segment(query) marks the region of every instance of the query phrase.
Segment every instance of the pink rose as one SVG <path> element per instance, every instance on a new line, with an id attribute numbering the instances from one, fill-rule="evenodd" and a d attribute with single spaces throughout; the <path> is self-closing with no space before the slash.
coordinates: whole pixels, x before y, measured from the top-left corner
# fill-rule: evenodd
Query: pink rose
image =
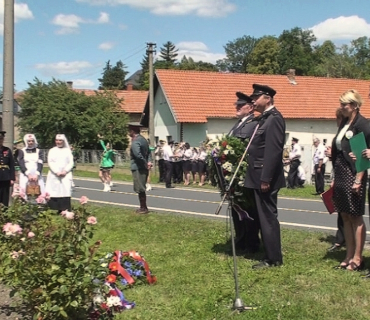
<path id="1" fill-rule="evenodd" d="M 34 233 L 30 231 L 27 236 L 28 238 L 32 238 L 36 235 Z"/>
<path id="2" fill-rule="evenodd" d="M 44 196 L 47 201 L 50 200 L 50 194 L 47 192 L 45 192 Z"/>
<path id="3" fill-rule="evenodd" d="M 61 213 L 62 216 L 69 220 L 70 220 L 74 219 L 74 215 L 76 215 L 72 212 L 70 212 L 67 210 L 63 211 Z"/>
<path id="4" fill-rule="evenodd" d="M 18 259 L 19 257 L 19 253 L 17 251 L 13 251 L 11 254 L 11 258 L 14 259 Z"/>
<path id="5" fill-rule="evenodd" d="M 89 199 L 85 196 L 82 196 L 79 201 L 80 201 L 80 204 L 83 205 L 87 203 Z"/>
<path id="6" fill-rule="evenodd" d="M 36 198 L 36 202 L 39 204 L 45 204 L 46 203 L 46 199 L 41 195 L 40 195 Z"/>
<path id="7" fill-rule="evenodd" d="M 87 223 L 90 224 L 97 224 L 97 218 L 93 216 L 91 216 L 87 218 Z"/>
<path id="8" fill-rule="evenodd" d="M 22 233 L 22 228 L 17 224 L 8 223 L 3 226 L 3 233 L 4 231 L 7 236 L 13 236 L 18 233 L 18 234 Z"/>

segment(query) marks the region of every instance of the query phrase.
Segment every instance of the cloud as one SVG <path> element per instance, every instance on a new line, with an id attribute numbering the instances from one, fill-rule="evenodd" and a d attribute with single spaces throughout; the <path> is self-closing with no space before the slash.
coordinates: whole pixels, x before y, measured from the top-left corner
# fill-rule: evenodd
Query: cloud
<path id="1" fill-rule="evenodd" d="M 100 12 L 100 15 L 97 21 L 97 23 L 102 24 L 109 23 L 109 14 L 104 12 Z"/>
<path id="2" fill-rule="evenodd" d="M 113 6 L 118 5 L 127 5 L 134 8 L 148 10 L 152 13 L 158 15 L 187 15 L 194 14 L 203 17 L 217 17 L 224 16 L 236 10 L 236 6 L 229 1 L 231 0 L 159 0 L 155 1 L 141 0 L 74 0 L 77 2 L 84 2 L 93 5 L 109 5 Z"/>
<path id="3" fill-rule="evenodd" d="M 370 24 L 366 22 L 366 20 L 355 15 L 356 16 L 347 16 L 349 17 L 342 16 L 335 18 L 331 18 L 324 21 L 310 28 L 313 32 L 318 40 L 352 40 L 364 36 L 370 37 Z"/>
<path id="4" fill-rule="evenodd" d="M 96 20 L 85 19 L 79 16 L 73 14 L 67 15 L 63 14 L 59 14 L 54 17 L 51 23 L 62 28 L 56 30 L 56 34 L 64 35 L 65 34 L 78 33 L 80 28 L 80 24 L 102 24 L 109 23 L 109 14 L 104 12 L 100 12 L 99 18 Z"/>
<path id="5" fill-rule="evenodd" d="M 76 88 L 80 88 L 84 89 L 89 88 L 93 88 L 95 87 L 95 83 L 91 80 L 85 79 L 74 79 L 70 81 L 74 82 L 73 83 L 73 87 Z"/>
<path id="6" fill-rule="evenodd" d="M 34 19 L 33 13 L 32 12 L 29 8 L 27 4 L 23 3 L 15 3 L 14 6 L 14 19 L 15 23 L 16 23 L 22 20 L 33 19 Z M 3 26 L 4 14 L 4 0 L 0 0 L 0 22 L 1 20 L 0 27 L 0 33 L 3 34 L 4 24 Z"/>
<path id="7" fill-rule="evenodd" d="M 217 60 L 225 58 L 227 54 L 221 53 L 214 53 L 210 52 L 207 46 L 202 42 L 195 41 L 193 42 L 187 42 L 183 41 L 185 42 L 180 42 L 175 45 L 178 50 L 178 61 L 181 61 L 184 55 L 188 58 L 191 57 L 194 61 L 199 62 L 197 61 L 209 62 L 215 64 Z M 160 59 L 159 57 L 159 53 L 157 53 L 156 58 Z"/>
<path id="8" fill-rule="evenodd" d="M 99 49 L 104 50 L 108 50 L 112 49 L 115 45 L 113 42 L 103 42 L 105 43 L 101 43 L 98 47 Z"/>
<path id="9" fill-rule="evenodd" d="M 206 45 L 204 43 L 200 42 L 180 42 L 175 46 L 180 50 L 193 50 L 208 51 L 208 49 Z"/>
<path id="10" fill-rule="evenodd" d="M 50 63 L 44 63 L 36 64 L 34 67 L 35 69 L 40 71 L 43 75 L 47 76 L 51 76 L 53 77 L 64 74 L 74 74 L 81 73 L 82 71 L 93 67 L 94 66 L 90 63 L 86 61 L 78 61 L 68 62 L 60 61 L 62 62 Z"/>

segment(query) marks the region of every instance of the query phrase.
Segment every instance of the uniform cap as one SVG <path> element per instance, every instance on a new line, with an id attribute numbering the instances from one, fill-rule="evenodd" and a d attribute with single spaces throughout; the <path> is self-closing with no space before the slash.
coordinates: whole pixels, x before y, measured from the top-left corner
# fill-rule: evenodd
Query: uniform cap
<path id="1" fill-rule="evenodd" d="M 276 91 L 272 88 L 266 85 L 254 84 L 253 83 L 253 88 L 254 90 L 252 94 L 251 95 L 252 98 L 255 97 L 262 95 L 267 95 L 273 98 L 276 93 Z"/>
<path id="2" fill-rule="evenodd" d="M 236 92 L 236 95 L 238 99 L 237 100 L 235 103 L 235 105 L 244 105 L 250 103 L 252 103 L 253 99 L 249 96 L 241 92 Z"/>

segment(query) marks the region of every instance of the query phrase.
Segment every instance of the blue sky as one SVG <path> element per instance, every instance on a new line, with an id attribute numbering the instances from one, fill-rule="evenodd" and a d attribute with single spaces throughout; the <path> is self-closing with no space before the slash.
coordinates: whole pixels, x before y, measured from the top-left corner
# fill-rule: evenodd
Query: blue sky
<path id="1" fill-rule="evenodd" d="M 145 53 L 147 41 L 157 43 L 157 51 L 167 41 L 173 42 L 179 50 L 179 57 L 190 56 L 196 61 L 202 60 L 214 63 L 225 56 L 224 47 L 226 43 L 244 35 L 259 37 L 266 35 L 280 35 L 282 31 L 297 27 L 304 29 L 312 29 L 320 42 L 327 39 L 339 44 L 364 36 L 370 37 L 370 0 L 364 0 L 223 0 L 15 0 L 15 82 L 17 91 L 25 90 L 35 77 L 47 82 L 53 78 L 73 82 L 75 88 L 97 89 L 105 62 L 109 60 L 114 64 L 119 60 L 123 61 L 130 75 L 140 68 L 140 63 Z M 0 15 L 3 22 L 4 0 L 0 0 Z M 1 22 L 0 31 L 2 36 L 3 26 Z"/>

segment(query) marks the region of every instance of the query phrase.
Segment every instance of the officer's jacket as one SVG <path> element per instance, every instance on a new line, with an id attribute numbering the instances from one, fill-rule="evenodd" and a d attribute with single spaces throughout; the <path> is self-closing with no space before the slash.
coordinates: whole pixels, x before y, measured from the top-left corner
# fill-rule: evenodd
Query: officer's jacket
<path id="1" fill-rule="evenodd" d="M 286 186 L 283 168 L 282 156 L 285 139 L 285 122 L 281 114 L 276 108 L 273 108 L 261 116 L 258 129 L 248 151 L 247 159 L 248 163 L 247 172 L 244 184 L 246 188 L 260 189 L 262 181 L 270 184 L 270 190 L 275 190 Z"/>
<path id="2" fill-rule="evenodd" d="M 0 147 L 0 181 L 6 181 L 15 180 L 15 165 L 12 150 L 7 147 L 3 146 L 4 147 Z"/>

